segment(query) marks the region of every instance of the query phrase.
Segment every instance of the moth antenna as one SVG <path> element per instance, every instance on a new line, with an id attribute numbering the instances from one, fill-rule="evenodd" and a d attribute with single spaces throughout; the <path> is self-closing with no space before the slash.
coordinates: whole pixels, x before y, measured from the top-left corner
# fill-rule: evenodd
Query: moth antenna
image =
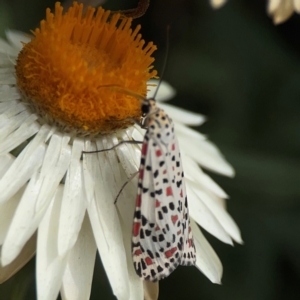
<path id="1" fill-rule="evenodd" d="M 157 94 L 160 86 L 162 82 L 163 77 L 167 66 L 167 63 L 169 51 L 170 38 L 169 37 L 170 25 L 167 26 L 166 35 L 166 49 L 165 56 L 162 69 L 161 75 L 155 92 L 152 98 L 154 101 L 155 99 Z"/>
<path id="2" fill-rule="evenodd" d="M 170 41 L 169 43 L 170 38 L 169 37 L 170 25 L 167 26 L 166 37 L 166 49 L 165 56 L 162 69 L 161 75 L 154 94 L 152 98 L 150 99 L 155 100 L 157 94 L 160 86 L 162 82 L 162 79 L 164 75 L 167 66 L 167 62 L 169 53 L 169 47 Z M 119 85 L 113 84 L 110 84 L 106 85 L 102 85 L 97 88 L 108 88 L 119 91 L 136 98 L 142 101 L 147 100 L 147 98 Z M 139 4 L 140 3 L 144 1 L 145 0 L 140 0 Z M 147 0 L 148 2 L 151 0 Z"/>

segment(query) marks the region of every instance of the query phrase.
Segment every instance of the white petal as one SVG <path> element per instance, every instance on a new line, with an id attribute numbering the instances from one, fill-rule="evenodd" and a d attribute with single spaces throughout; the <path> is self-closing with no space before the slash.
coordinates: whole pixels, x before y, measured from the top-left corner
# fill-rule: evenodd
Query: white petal
<path id="1" fill-rule="evenodd" d="M 132 133 L 132 138 L 137 141 L 143 141 L 146 130 L 142 128 L 138 125 L 135 125 L 134 128 L 135 129 Z"/>
<path id="2" fill-rule="evenodd" d="M 216 195 L 222 198 L 228 198 L 228 196 L 220 186 L 216 183 L 206 174 L 201 169 L 194 160 L 189 157 L 185 155 L 181 155 L 183 163 L 184 169 L 184 173 L 186 178 L 196 183 L 199 187 L 200 188 L 204 188 L 208 189 L 214 193 Z"/>
<path id="3" fill-rule="evenodd" d="M 42 169 L 37 171 L 33 174 L 17 209 L 3 246 L 2 261 L 3 264 L 8 264 L 17 256 L 26 241 L 36 229 L 58 187 L 59 183 L 63 177 L 69 164 L 70 158 L 70 150 L 67 144 L 68 139 L 55 135 L 54 139 L 51 140 L 47 150 L 48 155 L 45 155 L 43 168 L 48 165 L 48 173 Z M 47 136 L 49 132 L 45 131 L 43 137 Z M 16 160 L 22 155 L 22 152 Z M 1 185 L 3 178 L 0 183 Z"/>
<path id="4" fill-rule="evenodd" d="M 112 234 L 112 230 L 116 228 L 113 227 L 110 231 L 106 228 L 107 232 L 106 233 L 111 233 L 111 237 L 112 238 L 108 239 L 104 232 L 105 221 L 100 220 L 103 218 L 98 216 L 100 209 L 97 210 L 96 203 L 92 200 L 90 205 L 88 209 L 89 215 L 91 222 L 97 245 L 101 258 L 103 265 L 105 269 L 113 291 L 114 295 L 119 299 L 129 299 L 129 289 L 128 276 L 126 273 L 127 266 L 126 263 L 126 259 L 124 256 L 124 250 L 122 246 L 123 241 L 114 234 Z M 105 212 L 111 212 L 106 209 Z"/>
<path id="5" fill-rule="evenodd" d="M 64 193 L 61 207 L 58 237 L 58 251 L 59 255 L 64 255 L 68 250 L 72 248 L 76 241 L 79 233 L 84 216 L 86 208 L 86 201 L 82 186 L 83 182 L 82 169 L 82 165 L 80 159 L 83 148 L 83 141 L 75 139 L 72 146 L 72 155 L 69 170 L 68 170 L 64 186 Z"/>
<path id="6" fill-rule="evenodd" d="M 60 207 L 62 199 L 63 190 L 61 186 L 57 191 L 55 195 L 47 209 L 47 212 L 39 225 L 38 234 L 36 266 L 37 294 L 39 300 L 51 300 L 56 299 L 57 296 L 62 283 L 63 274 L 66 266 L 67 260 L 67 256 L 59 256 L 57 250 L 58 217 L 60 211 Z"/>
<path id="7" fill-rule="evenodd" d="M 144 299 L 147 300 L 157 300 L 159 295 L 159 282 L 157 282 L 143 281 L 144 291 Z"/>
<path id="8" fill-rule="evenodd" d="M 11 72 L 1 73 L 0 74 L 0 84 L 16 84 L 16 80 L 15 75 L 13 71 L 9 71 Z"/>
<path id="9" fill-rule="evenodd" d="M 17 207 L 24 192 L 24 190 L 26 186 L 24 186 L 14 195 L 10 198 L 10 200 L 1 205 L 0 206 L 0 245 L 4 244 L 3 243 L 14 215 Z"/>
<path id="10" fill-rule="evenodd" d="M 2 53 L 8 58 L 14 56 L 12 57 L 17 57 L 19 52 L 19 51 L 12 46 L 5 40 L 1 38 L 0 39 L 0 53 Z"/>
<path id="11" fill-rule="evenodd" d="M 6 201 L 14 194 L 18 191 L 20 187 L 24 185 L 30 178 L 35 171 L 39 168 L 42 163 L 45 153 L 45 146 L 43 142 L 43 139 L 48 132 L 47 128 L 42 128 L 39 132 L 34 138 L 20 154 L 14 161 L 13 163 L 2 178 L 0 182 L 0 203 L 4 203 Z"/>
<path id="12" fill-rule="evenodd" d="M 216 196 L 207 190 L 202 190 L 194 183 L 189 181 L 188 184 L 192 189 L 198 196 L 205 205 L 213 214 L 227 233 L 233 239 L 237 242 L 241 244 L 243 243 L 241 236 L 240 231 L 238 227 L 232 218 L 224 208 L 223 206 L 219 205 L 218 201 L 216 200 L 217 196 Z"/>
<path id="13" fill-rule="evenodd" d="M 267 10 L 269 14 L 273 14 L 275 10 L 276 11 L 277 10 L 282 0 L 268 0 L 268 3 Z"/>
<path id="14" fill-rule="evenodd" d="M 4 155 L 0 155 L 0 178 L 2 178 L 2 177 L 6 172 L 12 164 L 14 162 L 15 158 L 13 155 L 9 154 L 2 154 Z"/>
<path id="15" fill-rule="evenodd" d="M 15 72 L 15 70 L 13 66 L 9 66 L 11 67 L 5 67 L 7 68 L 4 67 L 0 68 L 0 74 L 3 75 L 3 74 L 7 76 L 7 74 L 14 74 Z"/>
<path id="16" fill-rule="evenodd" d="M 29 138 L 39 131 L 40 127 L 35 121 L 37 118 L 37 116 L 33 114 L 28 117 L 18 129 L 13 132 L 5 139 L 1 141 L 0 148 L 0 153 L 7 153 L 9 152 L 21 144 Z"/>
<path id="17" fill-rule="evenodd" d="M 3 267 L 0 264 L 0 283 L 2 283 L 8 279 L 21 269 L 34 255 L 36 251 L 36 234 L 34 234 L 27 242 L 23 248 L 20 254 L 12 263 L 8 265 Z M 0 248 L 0 253 L 1 251 L 1 246 Z"/>
<path id="18" fill-rule="evenodd" d="M 148 99 L 151 98 L 155 97 L 155 100 L 158 101 L 164 101 L 168 100 L 172 98 L 176 95 L 176 91 L 171 85 L 164 81 L 162 81 L 158 89 L 157 90 L 157 86 L 159 82 L 159 80 L 152 79 L 148 81 L 148 90 L 147 97 Z M 156 92 L 156 96 L 155 94 Z"/>
<path id="19" fill-rule="evenodd" d="M 211 6 L 216 9 L 220 8 L 221 7 L 225 4 L 227 0 L 210 0 Z"/>
<path id="20" fill-rule="evenodd" d="M 121 217 L 122 227 L 122 231 L 125 235 L 123 235 L 123 240 L 128 242 L 125 245 L 127 261 L 130 259 L 130 263 L 128 265 L 128 274 L 127 274 L 129 285 L 130 300 L 138 300 L 142 299 L 143 291 L 141 280 L 138 278 L 133 269 L 133 265 L 131 255 L 131 244 L 130 246 L 133 208 L 136 190 L 136 182 L 132 183 L 131 181 L 120 196 L 117 204 L 125 204 L 125 212 L 127 213 L 125 217 Z M 88 202 L 93 207 L 89 209 L 90 218 L 94 221 L 93 230 L 97 233 L 95 237 L 98 245 L 100 255 L 105 268 L 109 268 L 108 276 L 110 280 L 111 285 L 114 286 L 114 281 L 118 282 L 118 278 L 111 269 L 115 267 L 113 257 L 109 257 L 107 253 L 108 249 L 104 247 L 107 243 L 105 240 L 101 241 L 105 238 L 103 234 L 97 235 L 103 231 L 97 228 L 102 227 L 100 219 L 95 211 L 93 202 L 94 188 L 95 184 L 89 183 L 98 175 L 90 175 L 91 167 L 92 166 L 98 169 L 100 164 L 95 154 L 84 154 L 83 164 L 84 168 L 85 186 L 88 197 Z M 121 175 L 120 183 L 125 182 L 127 177 L 125 176 L 123 168 L 120 169 Z M 129 197 L 127 195 L 128 188 L 134 186 L 134 194 Z M 116 291 L 113 293 L 122 293 L 120 283 Z M 131 225 L 126 229 L 122 220 L 124 220 Z M 87 145 L 85 151 L 94 151 Z M 127 204 L 130 200 L 132 208 L 131 210 Z M 116 148 L 116 152 L 123 152 L 118 149 L 124 145 Z M 130 148 L 132 145 L 126 145 Z M 90 215 L 92 211 L 94 215 Z M 116 268 L 120 268 L 119 264 Z M 129 166 L 132 170 L 132 165 Z M 126 237 L 126 232 L 129 234 Z M 101 248 L 99 245 L 101 242 Z M 89 156 L 94 155 L 94 157 Z M 119 192 L 118 188 L 117 192 Z"/>
<path id="21" fill-rule="evenodd" d="M 97 250 L 91 227 L 87 215 L 82 223 L 82 227 L 75 245 L 71 251 L 68 257 L 66 269 L 63 278 L 63 283 L 61 291 L 61 295 L 63 300 L 86 300 L 90 299 L 90 294 L 93 275 L 95 260 L 96 252 Z"/>
<path id="22" fill-rule="evenodd" d="M 201 271 L 206 276 L 214 283 L 220 284 L 222 276 L 223 270 L 221 262 L 216 254 L 201 232 L 199 228 L 196 223 L 191 219 L 191 226 L 194 238 L 194 242 L 196 247 L 196 265 Z"/>
<path id="23" fill-rule="evenodd" d="M 99 153 L 94 155 L 84 155 L 84 177 L 87 172 L 91 174 L 88 179 L 95 179 L 94 190 L 94 194 L 87 190 L 87 195 L 95 198 L 88 199 L 88 212 L 95 237 L 96 242 L 102 261 L 115 296 L 120 300 L 125 300 L 129 299 L 129 282 L 127 270 L 126 255 L 124 250 L 122 232 L 117 211 L 114 202 L 117 191 L 117 187 L 114 176 L 118 169 L 112 168 L 109 162 L 115 154 L 114 151 L 108 151 L 103 153 Z M 116 166 L 116 161 L 113 165 Z"/>
<path id="24" fill-rule="evenodd" d="M 120 294 L 121 299 L 127 297 L 125 293 L 131 295 L 127 298 L 133 300 L 138 300 L 142 299 L 143 291 L 142 286 L 142 282 L 136 274 L 133 268 L 130 243 L 132 230 L 132 223 L 133 209 L 135 198 L 137 182 L 135 177 L 127 186 L 119 197 L 117 205 L 120 204 L 129 203 L 132 205 L 126 205 L 125 214 L 123 214 L 118 208 L 118 218 L 120 219 L 123 236 L 122 241 L 128 241 L 120 248 L 121 244 L 120 243 L 117 249 L 113 242 L 112 247 L 119 251 L 123 251 L 120 258 L 121 265 L 118 265 L 118 268 L 123 267 L 122 271 L 117 272 L 123 274 L 123 282 L 125 278 L 127 282 L 123 283 L 123 289 L 119 282 L 118 290 L 114 291 L 115 295 Z M 106 157 L 101 156 L 99 161 L 101 168 L 102 178 L 108 177 L 107 172 L 110 170 L 114 170 L 108 182 L 112 184 L 117 183 L 114 187 L 109 187 L 107 182 L 105 186 L 108 191 L 115 189 L 117 190 L 113 192 L 113 197 L 101 194 L 104 199 L 101 199 L 101 204 L 105 199 L 114 198 L 110 201 L 115 201 L 115 194 L 117 194 L 120 188 L 120 183 L 125 182 L 127 177 L 124 173 L 123 168 L 112 168 L 112 166 L 116 166 L 116 157 L 114 151 L 106 151 Z M 100 250 L 98 241 L 97 243 L 102 260 L 106 270 L 111 265 L 117 263 L 116 259 L 109 256 Z M 110 275 L 108 274 L 112 287 L 114 288 L 119 274 L 112 273 L 110 268 Z M 107 141 L 103 140 L 103 145 L 99 144 L 97 149 L 105 149 L 109 148 L 113 145 Z M 101 227 L 110 226 L 103 232 L 106 234 L 112 235 L 112 226 L 108 224 Z M 119 229 L 117 227 L 115 233 L 117 236 L 117 240 L 120 239 Z M 104 256 L 109 258 L 105 265 L 104 261 Z M 115 212 L 112 214 L 108 212 L 105 216 L 113 216 Z M 101 163 L 101 159 L 104 159 L 107 164 Z M 94 230 L 92 231 L 97 232 L 96 241 L 98 237 L 98 230 Z M 115 152 L 120 153 L 118 146 Z M 98 178 L 100 177 L 94 174 L 93 178 Z M 105 213 L 105 206 L 103 212 L 102 212 L 103 206 L 100 212 Z M 116 205 L 114 205 L 113 211 L 115 211 Z M 100 216 L 99 219 L 101 220 L 104 218 Z M 106 244 L 108 240 L 106 236 Z M 109 207 L 111 204 L 109 201 Z M 132 207 L 131 211 L 129 207 Z"/>
<path id="25" fill-rule="evenodd" d="M 0 139 L 1 141 L 7 138 L 7 137 L 21 126 L 29 116 L 29 112 L 25 111 L 22 112 L 10 118 L 6 118 L 8 117 L 4 114 L 0 116 Z M 16 144 L 17 142 L 13 143 Z"/>
<path id="26" fill-rule="evenodd" d="M 194 191 L 188 183 L 186 187 L 187 189 L 188 200 L 189 208 L 189 212 L 191 217 L 202 227 L 211 234 L 213 235 L 223 242 L 232 245 L 232 241 L 230 237 L 224 229 L 220 223 L 214 215 L 202 201 Z"/>
<path id="27" fill-rule="evenodd" d="M 36 213 L 49 203 L 49 201 L 53 196 L 59 183 L 64 176 L 69 166 L 71 157 L 71 148 L 68 144 L 71 136 L 57 133 L 52 136 L 46 152 L 44 160 L 42 165 L 40 177 L 43 182 L 36 204 Z"/>
<path id="28" fill-rule="evenodd" d="M 128 177 L 129 177 L 137 171 L 139 167 L 140 163 L 140 145 L 136 145 L 128 144 L 124 143 L 118 147 L 115 150 L 122 165 L 122 166 L 126 173 Z M 128 136 L 124 134 L 122 138 L 122 140 L 129 140 L 129 136 Z"/>
<path id="29" fill-rule="evenodd" d="M 281 2 L 277 9 L 272 13 L 273 17 L 273 21 L 275 24 L 279 24 L 285 21 L 293 14 L 294 10 L 292 0 L 284 0 L 286 1 L 281 1 Z"/>
<path id="30" fill-rule="evenodd" d="M 115 151 L 106 151 L 98 154 L 98 161 L 100 165 L 101 176 L 104 184 L 103 188 L 109 189 L 116 196 L 119 188 L 119 184 L 121 181 L 120 168 L 120 164 L 118 164 L 118 159 L 116 155 Z M 111 139 L 103 137 L 101 141 L 100 140 L 96 141 L 97 147 L 99 149 L 107 149 L 113 147 L 115 144 Z"/>
<path id="31" fill-rule="evenodd" d="M 0 110 L 2 114 L 1 116 L 5 116 L 8 118 L 15 117 L 21 112 L 27 111 L 26 110 L 26 106 L 19 102 L 20 101 L 10 100 L 12 101 L 0 103 Z M 28 115 L 31 115 L 31 113 L 27 112 Z"/>
<path id="32" fill-rule="evenodd" d="M 40 211 L 39 214 L 35 214 L 35 206 L 36 198 L 38 197 L 41 184 L 42 183 L 39 179 L 39 173 L 38 171 L 32 175 L 29 184 L 28 184 L 13 218 L 6 236 L 2 249 L 1 264 L 4 266 L 11 263 L 19 254 L 21 250 L 26 242 L 32 235 L 36 230 L 45 212 L 47 207 L 45 207 L 44 211 Z"/>
<path id="33" fill-rule="evenodd" d="M 133 127 L 134 129 L 131 134 L 127 133 L 130 136 L 135 140 L 138 141 L 143 141 L 143 140 L 146 130 L 145 130 L 141 128 L 139 127 L 141 126 L 136 125 Z"/>
<path id="34" fill-rule="evenodd" d="M 124 247 L 125 247 L 128 265 L 127 264 L 129 280 L 130 288 L 130 300 L 138 300 L 143 299 L 143 282 L 137 275 L 134 269 L 133 265 L 131 247 L 132 230 L 133 222 L 133 218 L 137 188 L 137 178 L 135 177 L 132 181 L 128 183 L 127 187 L 123 191 L 120 196 L 117 203 L 116 203 L 120 218 L 122 228 L 124 243 Z"/>
<path id="35" fill-rule="evenodd" d="M 14 48 L 19 51 L 23 48 L 23 44 L 21 43 L 28 43 L 31 39 L 27 36 L 26 36 L 24 32 L 19 31 L 15 30 L 8 30 L 4 33 L 6 33 L 6 36 L 11 45 L 13 45 Z"/>
<path id="36" fill-rule="evenodd" d="M 0 66 L 3 67 L 11 67 L 15 65 L 15 61 L 8 57 L 7 54 L 4 54 L 0 52 Z"/>
<path id="37" fill-rule="evenodd" d="M 3 85 L 1 86 L 0 87 L 0 96 L 1 102 L 3 102 L 20 99 L 21 97 L 17 88 L 9 85 Z"/>
<path id="38" fill-rule="evenodd" d="M 206 121 L 206 117 L 200 114 L 188 111 L 184 109 L 173 106 L 169 104 L 165 104 L 159 103 L 159 107 L 166 111 L 167 114 L 176 122 L 182 123 L 186 125 L 193 126 L 198 126 L 202 124 Z"/>
<path id="39" fill-rule="evenodd" d="M 88 206 L 90 203 L 94 198 L 94 192 L 95 184 L 93 176 L 93 174 L 90 167 L 92 163 L 93 162 L 94 162 L 93 158 L 88 156 L 93 155 L 94 154 L 83 154 L 83 159 L 82 163 L 83 173 L 84 186 L 83 186 L 86 198 L 87 204 Z M 91 147 L 90 142 L 91 141 L 86 141 L 84 146 L 84 151 L 91 151 L 95 150 L 95 148 Z"/>
<path id="40" fill-rule="evenodd" d="M 300 0 L 293 0 L 295 11 L 298 13 L 300 13 Z"/>
<path id="41" fill-rule="evenodd" d="M 208 138 L 207 137 L 199 132 L 186 126 L 182 124 L 177 122 L 175 125 L 175 129 L 177 137 L 181 136 L 184 137 L 188 138 L 204 140 Z"/>
<path id="42" fill-rule="evenodd" d="M 230 177 L 234 175 L 234 170 L 230 164 L 226 162 L 223 156 L 219 150 L 218 150 L 214 144 L 207 140 L 193 140 L 192 143 L 180 135 L 178 138 L 180 146 L 181 151 L 184 151 L 186 155 L 190 156 L 192 158 L 196 161 L 203 167 L 226 176 L 230 176 Z"/>

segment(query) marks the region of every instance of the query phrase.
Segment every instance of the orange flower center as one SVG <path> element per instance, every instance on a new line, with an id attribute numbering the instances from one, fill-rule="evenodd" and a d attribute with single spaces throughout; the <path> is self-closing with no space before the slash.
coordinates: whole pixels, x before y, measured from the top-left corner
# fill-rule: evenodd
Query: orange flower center
<path id="1" fill-rule="evenodd" d="M 106 133 L 131 125 L 133 119 L 141 118 L 140 101 L 132 95 L 136 94 L 146 96 L 148 80 L 156 76 L 157 72 L 153 70 L 151 64 L 155 60 L 151 56 L 156 49 L 152 42 L 146 46 L 139 33 L 140 25 L 131 30 L 131 19 L 125 18 L 121 19 L 119 14 L 112 15 L 100 7 L 95 14 L 95 8 L 89 7 L 83 15 L 83 5 L 75 2 L 64 15 L 62 6 L 57 1 L 54 14 L 48 8 L 46 12 L 46 20 L 41 21 L 40 27 L 33 32 L 34 36 L 30 42 L 25 44 L 18 57 L 16 66 L 17 84 L 27 100 L 43 120 L 54 123 L 70 130 L 76 130 L 83 133 Z"/>

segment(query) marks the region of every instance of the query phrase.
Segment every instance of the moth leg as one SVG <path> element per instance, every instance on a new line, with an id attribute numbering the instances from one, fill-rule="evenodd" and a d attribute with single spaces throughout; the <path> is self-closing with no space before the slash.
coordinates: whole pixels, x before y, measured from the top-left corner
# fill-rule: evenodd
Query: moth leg
<path id="1" fill-rule="evenodd" d="M 115 201 L 114 202 L 115 205 L 120 195 L 126 186 L 139 172 L 138 170 L 137 172 L 133 173 L 130 177 L 122 186 L 119 192 L 116 197 Z"/>
<path id="2" fill-rule="evenodd" d="M 83 154 L 90 154 L 102 152 L 109 151 L 114 149 L 121 145 L 126 143 L 127 144 L 141 144 L 144 142 L 142 141 L 129 140 L 126 140 L 122 141 L 110 148 L 100 150 L 88 151 L 82 151 Z"/>

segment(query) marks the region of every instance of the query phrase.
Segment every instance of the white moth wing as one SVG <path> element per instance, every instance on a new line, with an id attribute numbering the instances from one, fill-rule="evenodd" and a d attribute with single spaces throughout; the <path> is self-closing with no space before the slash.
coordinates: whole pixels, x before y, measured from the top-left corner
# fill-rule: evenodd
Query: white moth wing
<path id="1" fill-rule="evenodd" d="M 156 281 L 168 276 L 179 264 L 188 265 L 194 264 L 195 260 L 194 246 L 192 242 L 192 238 L 189 238 L 189 222 L 187 208 L 185 207 L 186 201 L 184 183 L 180 157 L 175 149 L 178 149 L 178 144 L 174 136 L 172 143 L 166 146 L 158 140 L 156 141 L 151 137 L 147 142 L 147 151 L 145 156 L 145 160 L 141 163 L 138 193 L 138 199 L 140 196 L 140 208 L 137 207 L 139 218 L 139 232 L 133 235 L 133 249 L 134 265 L 138 274 L 143 278 L 147 280 Z"/>

